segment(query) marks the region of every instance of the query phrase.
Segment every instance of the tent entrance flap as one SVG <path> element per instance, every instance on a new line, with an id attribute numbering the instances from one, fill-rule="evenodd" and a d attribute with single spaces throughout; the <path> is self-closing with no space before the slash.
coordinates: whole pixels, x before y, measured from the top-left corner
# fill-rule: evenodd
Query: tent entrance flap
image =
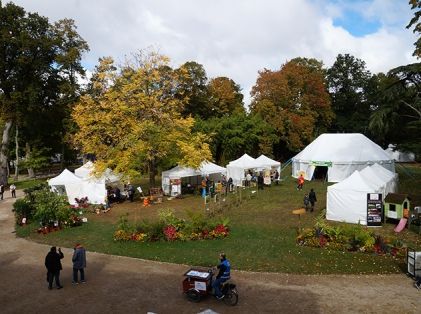
<path id="1" fill-rule="evenodd" d="M 316 166 L 313 175 L 313 179 L 316 180 L 323 180 L 323 181 L 327 179 L 328 171 L 328 166 Z"/>

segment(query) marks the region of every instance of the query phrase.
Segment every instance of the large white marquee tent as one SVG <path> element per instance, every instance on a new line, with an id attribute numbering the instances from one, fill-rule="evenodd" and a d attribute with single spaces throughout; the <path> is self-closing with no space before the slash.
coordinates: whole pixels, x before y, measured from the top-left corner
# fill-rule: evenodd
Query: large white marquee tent
<path id="1" fill-rule="evenodd" d="M 292 158 L 292 176 L 297 178 L 302 172 L 306 180 L 311 180 L 317 167 L 327 167 L 327 182 L 339 182 L 351 175 L 354 171 L 363 169 L 367 166 L 377 163 L 393 173 L 395 172 L 395 167 L 394 160 L 379 146 L 363 135 L 358 133 L 353 133 L 349 134 L 323 134 L 318 137 L 301 152 Z"/>
<path id="2" fill-rule="evenodd" d="M 327 199 L 326 218 L 329 220 L 352 223 L 359 223 L 363 225 L 367 225 L 367 193 L 382 193 L 383 200 L 389 192 L 396 192 L 396 181 L 397 177 L 391 172 L 376 164 L 361 171 L 356 171 L 346 179 L 327 188 Z"/>

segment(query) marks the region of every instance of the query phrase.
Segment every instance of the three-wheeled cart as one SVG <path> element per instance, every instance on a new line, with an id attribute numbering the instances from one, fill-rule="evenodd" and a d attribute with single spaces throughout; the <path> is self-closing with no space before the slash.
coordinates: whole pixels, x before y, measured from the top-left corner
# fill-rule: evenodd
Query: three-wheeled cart
<path id="1" fill-rule="evenodd" d="M 212 295 L 212 286 L 213 270 L 191 269 L 184 273 L 185 278 L 182 283 L 183 291 L 187 297 L 189 301 L 195 302 L 199 302 L 202 298 L 208 295 Z M 222 285 L 221 290 L 224 297 L 223 299 L 224 303 L 232 306 L 238 304 L 238 292 L 236 288 L 236 285 L 228 281 Z"/>

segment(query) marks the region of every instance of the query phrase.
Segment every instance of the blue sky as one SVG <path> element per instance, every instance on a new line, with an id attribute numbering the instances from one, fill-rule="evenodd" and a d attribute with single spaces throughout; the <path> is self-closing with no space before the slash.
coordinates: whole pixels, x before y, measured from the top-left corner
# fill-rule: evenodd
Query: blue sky
<path id="1" fill-rule="evenodd" d="M 357 37 L 359 37 L 377 32 L 382 26 L 380 20 L 376 18 L 368 18 L 364 17 L 362 13 L 357 11 L 348 10 L 343 16 L 333 19 L 333 25 L 342 27 L 348 31 L 351 34 Z"/>

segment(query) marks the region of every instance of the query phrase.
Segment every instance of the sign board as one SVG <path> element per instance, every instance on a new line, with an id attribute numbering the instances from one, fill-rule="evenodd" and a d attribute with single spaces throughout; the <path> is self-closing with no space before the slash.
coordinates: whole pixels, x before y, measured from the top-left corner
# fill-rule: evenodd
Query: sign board
<path id="1" fill-rule="evenodd" d="M 332 167 L 332 162 L 330 161 L 310 161 L 310 165 L 313 166 L 323 166 Z"/>
<path id="2" fill-rule="evenodd" d="M 367 196 L 367 226 L 381 226 L 382 222 L 383 213 L 383 209 L 382 194 L 380 193 L 368 193 Z"/>

